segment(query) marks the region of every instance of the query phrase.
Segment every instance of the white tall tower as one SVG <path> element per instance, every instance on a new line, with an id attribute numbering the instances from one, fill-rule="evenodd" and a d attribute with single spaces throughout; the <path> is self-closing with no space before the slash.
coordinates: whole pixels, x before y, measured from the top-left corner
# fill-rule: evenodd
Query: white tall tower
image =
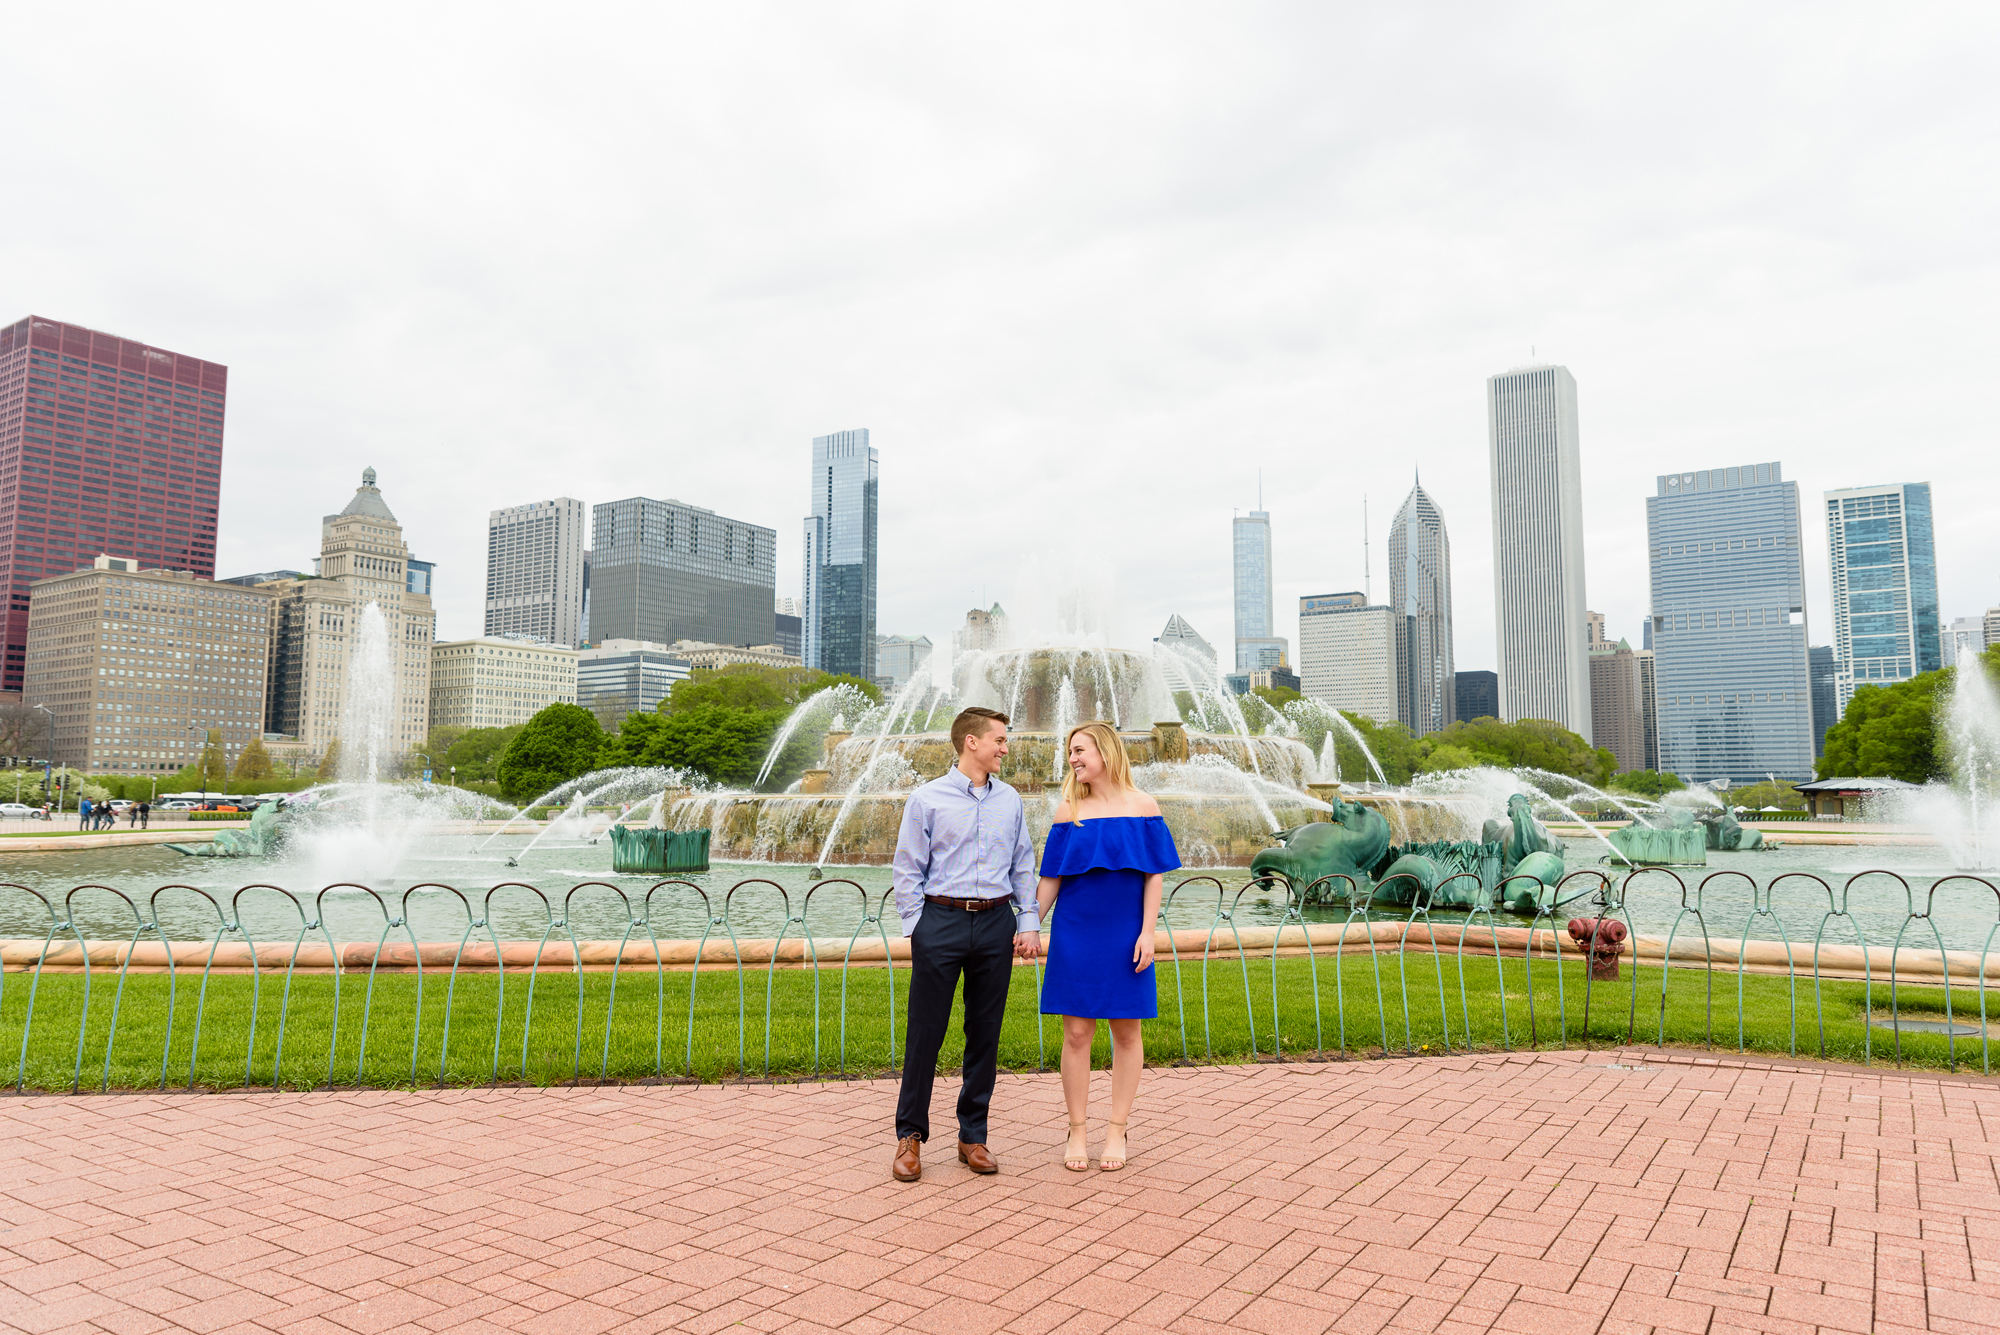
<path id="1" fill-rule="evenodd" d="M 1500 707 L 1504 721 L 1536 718 L 1553 721 L 1591 740 L 1591 721 L 1576 382 L 1564 366 L 1530 366 L 1493 376 L 1487 381 L 1489 418 Z"/>
<path id="2" fill-rule="evenodd" d="M 586 587 L 585 541 L 588 516 L 584 502 L 566 497 L 528 503 L 490 512 L 484 634 L 524 636 L 550 643 L 574 646 L 581 642 Z"/>

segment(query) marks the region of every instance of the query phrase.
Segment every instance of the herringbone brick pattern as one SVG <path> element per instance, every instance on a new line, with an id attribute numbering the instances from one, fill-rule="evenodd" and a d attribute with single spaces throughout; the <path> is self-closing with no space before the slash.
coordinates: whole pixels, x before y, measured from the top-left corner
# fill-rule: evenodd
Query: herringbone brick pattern
<path id="1" fill-rule="evenodd" d="M 921 1184 L 890 1182 L 892 1084 L 26 1098 L 0 1101 L 0 1326 L 28 1331 L 541 1332 L 775 1330 L 918 1331 L 941 1335 L 1101 1331 L 1964 1332 L 2000 1330 L 2000 1083 L 1599 1052 L 1149 1071 L 1124 1173 L 1070 1175 L 1058 1163 L 1064 1119 L 1054 1076 L 1003 1077 L 994 1112 L 1001 1175 L 975 1178 L 936 1140 Z"/>

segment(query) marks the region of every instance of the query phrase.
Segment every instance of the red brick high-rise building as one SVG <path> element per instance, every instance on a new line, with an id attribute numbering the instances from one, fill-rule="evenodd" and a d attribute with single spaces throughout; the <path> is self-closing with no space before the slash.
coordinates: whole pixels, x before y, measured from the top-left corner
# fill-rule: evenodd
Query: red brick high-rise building
<path id="1" fill-rule="evenodd" d="M 99 553 L 136 558 L 143 568 L 186 570 L 199 579 L 213 579 L 227 367 L 62 322 L 32 316 L 0 329 L 0 585 L 7 593 L 0 691 L 20 692 L 23 684 L 30 586 L 35 580 L 88 567 Z"/>

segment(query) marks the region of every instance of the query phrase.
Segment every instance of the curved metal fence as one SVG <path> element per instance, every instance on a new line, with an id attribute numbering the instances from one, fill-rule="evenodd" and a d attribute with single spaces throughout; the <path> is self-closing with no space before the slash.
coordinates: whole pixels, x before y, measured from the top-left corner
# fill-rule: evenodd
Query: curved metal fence
<path id="1" fill-rule="evenodd" d="M 0 944 L 0 1082 L 13 1089 L 253 1087 L 873 1075 L 898 1066 L 900 936 L 888 932 L 889 897 L 849 880 L 821 880 L 799 896 L 771 879 L 747 878 L 716 897 L 690 880 L 664 879 L 639 892 L 607 881 L 578 882 L 559 898 L 522 881 L 473 892 L 430 882 L 387 896 L 359 883 L 332 884 L 305 898 L 260 882 L 221 897 L 188 885 L 165 885 L 140 898 L 103 884 L 74 887 L 58 901 L 24 885 L 0 885 L 0 907 L 46 920 L 43 934 Z M 1465 872 L 1430 890 L 1390 880 L 1366 890 L 1339 876 L 1300 889 L 1270 877 L 1232 887 L 1216 875 L 1188 875 L 1167 892 L 1156 937 L 1159 1016 L 1146 1030 L 1154 1061 L 1302 1059 L 1577 1046 L 1687 1044 L 1865 1061 L 1990 1068 L 1987 988 L 2000 896 L 1992 880 L 1960 873 L 1918 890 L 1894 871 L 1861 871 L 1837 885 L 1812 873 L 1788 872 L 1761 883 L 1742 871 L 1716 871 L 1691 882 L 1668 868 L 1641 868 L 1620 878 L 1588 868 L 1541 889 L 1533 918 L 1493 911 L 1511 885 L 1475 894 L 1474 907 L 1441 908 Z M 1052 1018 L 1037 1015 L 1042 966 L 1035 962 L 1032 989 L 1016 986 L 1002 1040 L 1004 1064 L 1047 1069 Z M 1946 891 L 1985 929 L 1978 949 L 1947 950 L 1934 910 Z M 451 909 L 456 940 L 419 941 L 410 912 L 419 894 Z M 619 940 L 580 940 L 573 925 L 581 895 L 619 914 Z M 336 941 L 326 921 L 331 901 L 365 909 L 374 939 Z M 1875 922 L 1901 921 L 1890 941 L 1868 940 L 1854 900 L 1868 897 Z M 1280 904 L 1277 925 L 1244 926 L 1246 894 Z M 699 936 L 660 936 L 657 925 L 670 908 L 703 924 Z M 1672 923 L 1664 934 L 1640 934 L 1631 908 L 1642 900 Z M 746 938 L 736 924 L 753 903 L 779 936 Z M 251 904 L 283 916 L 284 930 L 244 927 Z M 78 926 L 83 905 L 119 932 L 86 937 Z M 845 932 L 817 937 L 811 928 L 839 912 Z M 530 924 L 502 938 L 495 909 Z M 1197 904 L 1207 927 L 1171 930 Z M 173 940 L 160 927 L 167 906 L 182 924 Z M 1344 891 L 1345 910 L 1311 907 Z"/>

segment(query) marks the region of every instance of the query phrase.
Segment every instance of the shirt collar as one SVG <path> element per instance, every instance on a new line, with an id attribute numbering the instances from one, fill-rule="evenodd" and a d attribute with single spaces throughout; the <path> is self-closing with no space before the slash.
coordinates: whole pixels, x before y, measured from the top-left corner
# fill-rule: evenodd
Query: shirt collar
<path id="1" fill-rule="evenodd" d="M 956 790 L 980 800 L 980 791 L 974 788 L 968 776 L 954 763 L 948 770 L 945 776 Z M 993 790 L 994 777 L 990 774 L 984 792 L 989 795 Z"/>

